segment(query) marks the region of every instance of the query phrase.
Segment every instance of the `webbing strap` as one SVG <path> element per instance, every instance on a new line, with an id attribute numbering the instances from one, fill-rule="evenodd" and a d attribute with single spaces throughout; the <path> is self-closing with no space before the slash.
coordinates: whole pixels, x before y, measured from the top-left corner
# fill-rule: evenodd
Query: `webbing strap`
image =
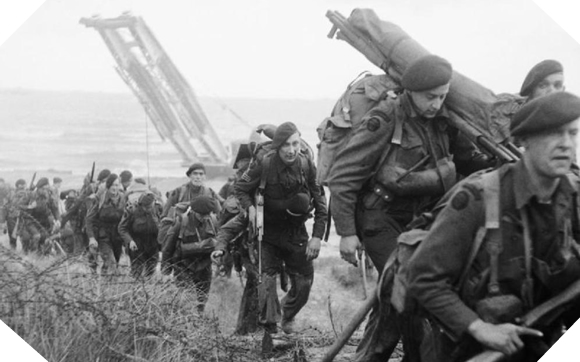
<path id="1" fill-rule="evenodd" d="M 486 173 L 481 176 L 481 184 L 483 188 L 483 198 L 485 205 L 485 224 L 477 230 L 468 259 L 461 276 L 459 280 L 458 289 L 461 289 L 467 277 L 469 271 L 486 237 L 491 230 L 496 235 L 490 235 L 499 239 L 501 243 L 501 236 L 499 228 L 499 217 L 500 213 L 499 198 L 500 198 L 499 191 L 500 183 L 498 169 L 490 172 Z"/>

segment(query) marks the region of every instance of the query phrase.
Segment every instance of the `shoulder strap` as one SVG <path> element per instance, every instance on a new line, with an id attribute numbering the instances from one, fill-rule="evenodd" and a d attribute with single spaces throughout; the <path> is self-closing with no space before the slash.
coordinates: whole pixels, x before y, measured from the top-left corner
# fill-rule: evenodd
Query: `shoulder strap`
<path id="1" fill-rule="evenodd" d="M 469 271 L 482 245 L 485 238 L 488 233 L 492 237 L 496 237 L 501 239 L 500 222 L 500 207 L 499 199 L 500 188 L 499 171 L 495 170 L 490 172 L 486 173 L 481 176 L 481 183 L 483 190 L 483 198 L 485 206 L 485 222 L 484 226 L 480 227 L 477 232 L 471 248 L 469 256 L 458 283 L 458 290 L 462 287 Z"/>
<path id="2" fill-rule="evenodd" d="M 274 154 L 275 153 L 272 149 L 263 156 L 262 161 L 262 167 L 260 179 L 259 191 L 262 192 L 265 188 L 267 182 L 267 178 L 269 170 L 270 170 L 271 158 Z"/>
<path id="3" fill-rule="evenodd" d="M 179 189 L 178 200 L 178 202 L 182 202 L 185 200 L 183 200 L 185 196 L 187 191 L 187 187 L 186 185 L 182 185 Z"/>

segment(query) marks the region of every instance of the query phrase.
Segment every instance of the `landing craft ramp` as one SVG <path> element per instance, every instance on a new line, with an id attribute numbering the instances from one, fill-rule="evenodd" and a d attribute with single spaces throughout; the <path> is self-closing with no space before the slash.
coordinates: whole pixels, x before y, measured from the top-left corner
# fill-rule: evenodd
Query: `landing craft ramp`
<path id="1" fill-rule="evenodd" d="M 232 157 L 214 130 L 196 98 L 194 91 L 173 63 L 142 18 L 126 14 L 115 18 L 103 19 L 97 16 L 80 19 L 80 23 L 98 31 L 117 63 L 116 71 L 133 92 L 144 108 L 148 116 L 162 139 L 171 141 L 181 155 L 184 163 L 203 162 L 208 166 L 229 167 Z"/>

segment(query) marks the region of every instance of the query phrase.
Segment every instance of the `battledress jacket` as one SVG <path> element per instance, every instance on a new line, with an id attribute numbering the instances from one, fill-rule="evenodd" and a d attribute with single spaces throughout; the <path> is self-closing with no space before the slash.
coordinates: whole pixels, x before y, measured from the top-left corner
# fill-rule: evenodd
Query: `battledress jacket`
<path id="1" fill-rule="evenodd" d="M 498 279 L 501 295 L 514 295 L 522 300 L 522 287 L 525 276 L 525 267 L 523 229 L 520 209 L 527 209 L 532 243 L 532 275 L 534 282 L 533 304 L 529 309 L 554 296 L 580 277 L 579 236 L 577 210 L 578 184 L 567 177 L 561 178 L 549 204 L 539 203 L 534 189 L 529 181 L 530 176 L 522 160 L 514 164 L 503 165 L 498 171 L 500 179 L 500 191 L 499 198 L 500 208 L 501 252 L 499 256 Z M 440 212 L 430 230 L 410 261 L 408 274 L 409 292 L 444 328 L 454 340 L 463 336 L 470 324 L 480 317 L 475 313 L 475 304 L 486 297 L 490 268 L 490 256 L 487 251 L 485 238 L 466 276 L 466 281 L 459 289 L 458 284 L 470 254 L 476 232 L 485 222 L 485 203 L 479 178 L 468 178 L 458 186 L 447 204 Z"/>
<path id="2" fill-rule="evenodd" d="M 381 168 L 395 166 L 403 170 L 408 170 L 420 163 L 423 158 L 434 153 L 425 165 L 414 171 L 421 171 L 429 168 L 434 158 L 438 160 L 445 158 L 452 159 L 458 173 L 465 175 L 490 166 L 489 160 L 462 134 L 455 128 L 448 124 L 448 113 L 444 106 L 433 119 L 424 119 L 417 114 L 408 93 L 404 93 L 397 98 L 387 98 L 365 116 L 344 148 L 340 150 L 330 172 L 329 185 L 331 196 L 330 208 L 338 234 L 342 236 L 356 235 L 355 217 L 357 201 L 372 192 L 373 185 L 368 184 L 374 174 L 381 174 Z M 409 219 L 423 211 L 421 207 L 443 195 L 442 191 L 417 197 L 397 197 L 391 204 L 389 213 L 407 213 Z M 399 141 L 394 141 L 394 134 L 399 121 L 402 127 Z M 387 161 L 379 165 L 383 155 L 388 155 Z"/>
<path id="3" fill-rule="evenodd" d="M 291 165 L 286 165 L 275 152 L 271 157 L 269 168 L 266 173 L 267 180 L 264 193 L 265 204 L 264 211 L 264 241 L 275 244 L 287 239 L 288 235 L 287 231 L 293 227 L 304 227 L 304 220 L 298 225 L 293 226 L 291 221 L 284 219 L 285 210 L 273 210 L 268 206 L 272 202 L 288 200 L 299 192 L 309 192 L 314 210 L 314 223 L 311 237 L 323 238 L 327 216 L 326 201 L 320 187 L 316 182 L 316 170 L 312 160 L 301 154 Z M 253 197 L 260 184 L 263 163 L 255 163 L 235 184 L 236 196 L 239 200 L 242 208 L 246 209 L 253 204 Z M 309 166 L 302 169 L 304 164 Z"/>

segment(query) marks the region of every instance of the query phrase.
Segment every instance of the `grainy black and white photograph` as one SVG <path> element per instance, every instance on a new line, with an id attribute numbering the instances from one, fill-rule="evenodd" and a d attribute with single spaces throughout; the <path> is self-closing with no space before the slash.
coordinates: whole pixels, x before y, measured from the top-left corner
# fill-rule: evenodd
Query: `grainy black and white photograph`
<path id="1" fill-rule="evenodd" d="M 538 362 L 567 332 L 580 316 L 580 173 L 578 149 L 580 122 L 580 44 L 532 0 L 421 0 L 409 1 L 365 0 L 275 1 L 253 0 L 46 0 L 0 47 L 0 319 L 48 362 L 187 362 L 191 361 L 372 362 Z"/>

